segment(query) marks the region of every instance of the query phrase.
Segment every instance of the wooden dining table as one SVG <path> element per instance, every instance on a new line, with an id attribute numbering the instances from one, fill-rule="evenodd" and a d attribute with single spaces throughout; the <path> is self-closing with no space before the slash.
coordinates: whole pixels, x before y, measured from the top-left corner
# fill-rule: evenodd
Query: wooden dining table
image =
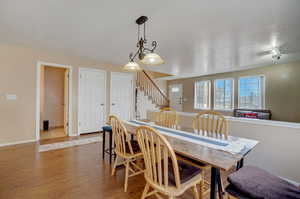
<path id="1" fill-rule="evenodd" d="M 242 167 L 244 158 L 257 144 L 259 141 L 242 138 L 231 136 L 227 138 L 233 142 L 241 142 L 241 144 L 245 143 L 245 147 L 240 152 L 236 153 L 231 153 L 227 151 L 221 150 L 219 148 L 211 147 L 214 142 L 226 143 L 228 140 L 223 140 L 222 142 L 218 139 L 214 138 L 207 138 L 209 143 L 210 144 L 205 144 L 205 139 L 207 139 L 195 134 L 192 129 L 182 127 L 180 131 L 163 127 L 158 126 L 151 123 L 139 121 L 124 121 L 124 124 L 128 132 L 134 135 L 137 127 L 142 126 L 149 126 L 155 128 L 164 135 L 171 145 L 175 152 L 181 156 L 185 157 L 199 163 L 204 163 L 211 166 L 210 198 L 215 199 L 218 192 L 219 198 L 223 198 L 224 192 L 223 194 L 222 190 L 221 176 L 220 171 L 227 171 L 235 167 L 238 169 Z M 204 142 L 194 142 L 194 139 L 199 139 Z M 186 137 L 180 137 L 181 135 Z M 174 135 L 172 133 L 173 131 Z"/>

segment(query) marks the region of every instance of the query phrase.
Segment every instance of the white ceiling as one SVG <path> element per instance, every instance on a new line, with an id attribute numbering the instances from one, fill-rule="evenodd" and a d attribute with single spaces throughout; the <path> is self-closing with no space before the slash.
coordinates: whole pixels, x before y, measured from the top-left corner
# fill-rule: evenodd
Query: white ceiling
<path id="1" fill-rule="evenodd" d="M 0 0 L 0 42 L 52 50 L 67 54 L 91 58 L 106 63 L 117 65 L 124 65 L 128 60 L 128 54 L 135 49 L 137 34 L 137 27 L 134 21 L 138 16 L 145 15 L 149 17 L 148 28 L 148 40 L 157 40 L 159 45 L 157 51 L 165 60 L 167 64 L 147 68 L 161 72 L 170 73 L 182 77 L 195 76 L 235 70 L 240 70 L 248 68 L 271 64 L 271 55 L 262 55 L 265 50 L 269 50 L 274 45 L 284 46 L 290 52 L 279 61 L 283 63 L 300 58 L 300 0 L 294 0 L 148 0 L 22 0 Z"/>

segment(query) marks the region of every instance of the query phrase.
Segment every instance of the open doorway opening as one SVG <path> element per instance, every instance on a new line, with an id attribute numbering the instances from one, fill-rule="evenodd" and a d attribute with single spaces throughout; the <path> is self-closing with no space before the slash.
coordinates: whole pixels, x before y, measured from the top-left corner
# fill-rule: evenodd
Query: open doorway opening
<path id="1" fill-rule="evenodd" d="M 46 64 L 41 64 L 38 71 L 39 75 L 39 114 L 37 120 L 39 122 L 37 139 L 41 139 L 42 140 L 68 136 L 69 132 L 69 117 L 70 97 L 69 99 L 70 89 L 69 81 L 70 75 L 70 69 L 67 67 L 63 67 L 54 65 Z"/>

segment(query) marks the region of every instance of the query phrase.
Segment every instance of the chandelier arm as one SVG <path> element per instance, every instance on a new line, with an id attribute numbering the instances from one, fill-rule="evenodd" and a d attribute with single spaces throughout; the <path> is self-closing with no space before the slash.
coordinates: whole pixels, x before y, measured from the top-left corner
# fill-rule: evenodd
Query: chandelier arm
<path id="1" fill-rule="evenodd" d="M 152 47 L 152 53 L 157 47 L 157 42 L 156 41 L 152 41 L 152 45 L 153 49 Z"/>
<path id="2" fill-rule="evenodd" d="M 136 53 L 135 52 L 134 56 L 132 52 L 129 56 L 131 62 L 132 61 L 136 58 L 135 57 L 139 54 L 139 48 Z"/>
<path id="3" fill-rule="evenodd" d="M 146 34 L 146 21 L 144 24 L 144 43 L 147 43 Z"/>
<path id="4" fill-rule="evenodd" d="M 153 53 L 157 46 L 157 42 L 155 41 L 153 41 L 152 44 L 152 49 L 146 48 L 144 48 L 144 51 L 147 51 Z"/>

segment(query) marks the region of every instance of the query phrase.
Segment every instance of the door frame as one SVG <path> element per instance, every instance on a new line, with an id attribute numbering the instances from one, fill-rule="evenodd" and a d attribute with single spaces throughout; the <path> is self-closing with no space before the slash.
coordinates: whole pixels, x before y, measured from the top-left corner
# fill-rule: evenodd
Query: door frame
<path id="1" fill-rule="evenodd" d="M 134 87 L 135 87 L 134 83 L 135 75 L 134 77 L 133 73 L 117 72 L 111 72 L 110 75 L 110 97 L 109 112 L 111 115 L 112 111 L 112 85 L 113 77 L 112 79 L 113 74 L 119 75 L 130 76 L 132 79 L 131 86 L 132 91 L 130 108 L 132 111 L 131 110 L 130 115 L 132 118 L 135 114 L 134 113 L 134 91 L 135 91 Z"/>
<path id="2" fill-rule="evenodd" d="M 85 71 L 84 70 L 100 72 L 104 73 L 104 86 L 105 90 L 104 105 L 104 116 L 106 119 L 107 115 L 107 71 L 105 70 L 94 68 L 83 67 L 79 67 L 78 74 L 78 91 L 77 102 L 78 100 L 77 107 L 77 127 L 78 131 L 77 135 L 79 136 L 81 134 L 80 129 L 80 96 L 80 77 L 81 71 Z"/>
<path id="3" fill-rule="evenodd" d="M 72 66 L 68 65 L 58 64 L 54 63 L 50 63 L 41 61 L 38 61 L 36 67 L 36 117 L 35 121 L 36 137 L 36 141 L 40 140 L 40 104 L 41 104 L 40 100 L 40 96 L 41 92 L 40 91 L 41 87 L 40 83 L 41 79 L 41 67 L 46 66 L 52 67 L 63 68 L 67 69 L 69 72 L 69 78 L 68 85 L 69 83 L 68 93 L 69 97 L 68 108 L 68 132 L 65 133 L 69 136 L 77 136 L 72 134 L 72 111 L 73 113 L 72 106 Z"/>

